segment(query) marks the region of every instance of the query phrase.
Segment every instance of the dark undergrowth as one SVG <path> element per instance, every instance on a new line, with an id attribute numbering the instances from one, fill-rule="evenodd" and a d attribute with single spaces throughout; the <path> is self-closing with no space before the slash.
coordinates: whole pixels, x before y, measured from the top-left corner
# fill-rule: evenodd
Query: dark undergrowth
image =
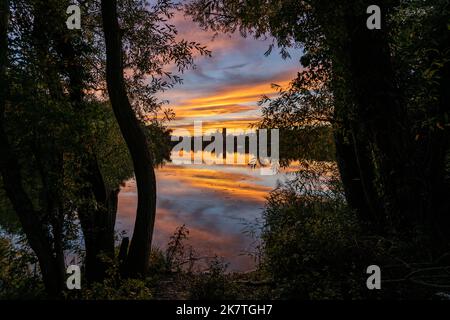
<path id="1" fill-rule="evenodd" d="M 262 220 L 260 243 L 257 270 L 245 273 L 227 273 L 227 263 L 221 257 L 201 257 L 187 243 L 189 232 L 186 226 L 179 227 L 170 239 L 165 250 L 154 248 L 151 258 L 151 267 L 148 275 L 139 279 L 125 279 L 121 277 L 118 264 L 114 261 L 109 261 L 110 267 L 107 278 L 101 283 L 90 284 L 82 283 L 82 290 L 64 291 L 64 299 L 98 300 L 149 299 L 165 300 L 172 299 L 214 300 L 229 299 L 306 299 L 448 299 L 450 295 L 450 254 L 432 252 L 427 241 L 418 231 L 409 235 L 395 233 L 379 235 L 370 232 L 370 226 L 362 225 L 351 210 L 347 207 L 334 165 L 309 162 L 289 180 L 273 191 L 268 197 Z M 10 240 L 3 238 L 0 242 L 0 299 L 42 299 L 46 298 L 33 255 L 12 245 Z M 370 264 L 381 267 L 381 290 L 368 290 L 366 283 L 369 275 L 365 272 Z"/>

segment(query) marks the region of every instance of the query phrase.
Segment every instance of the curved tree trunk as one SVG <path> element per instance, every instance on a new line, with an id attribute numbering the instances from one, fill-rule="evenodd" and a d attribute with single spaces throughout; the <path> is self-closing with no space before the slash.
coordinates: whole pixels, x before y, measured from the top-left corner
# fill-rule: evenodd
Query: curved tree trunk
<path id="1" fill-rule="evenodd" d="M 135 227 L 126 262 L 126 273 L 130 276 L 147 273 L 149 260 L 156 208 L 156 181 L 153 166 L 153 161 L 146 138 L 136 117 L 128 98 L 125 86 L 122 53 L 121 33 L 118 22 L 117 13 L 117 2 L 113 0 L 102 0 L 101 5 L 103 25 L 106 46 L 107 62 L 106 70 L 107 74 L 107 84 L 110 101 L 121 131 L 132 157 L 138 192 L 138 200 Z"/>
<path id="2" fill-rule="evenodd" d="M 374 170 L 372 160 L 367 156 L 368 151 L 357 138 L 354 134 L 352 139 L 346 140 L 341 128 L 336 128 L 334 134 L 336 150 L 336 160 L 343 185 L 346 199 L 351 208 L 355 210 L 362 223 L 368 223 L 370 227 L 374 227 L 382 231 L 384 222 L 380 216 L 381 207 L 379 198 L 373 184 L 375 178 L 373 174 Z"/>

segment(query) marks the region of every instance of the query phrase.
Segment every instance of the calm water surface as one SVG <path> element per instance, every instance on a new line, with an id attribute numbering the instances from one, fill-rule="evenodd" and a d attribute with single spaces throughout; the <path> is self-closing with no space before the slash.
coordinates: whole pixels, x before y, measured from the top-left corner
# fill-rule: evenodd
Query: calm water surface
<path id="1" fill-rule="evenodd" d="M 164 249 L 170 237 L 178 226 L 185 224 L 190 231 L 188 244 L 193 246 L 198 254 L 211 256 L 216 254 L 230 264 L 228 271 L 246 271 L 254 268 L 254 262 L 252 258 L 244 253 L 254 248 L 254 239 L 243 232 L 246 228 L 246 224 L 255 222 L 255 219 L 260 218 L 266 196 L 276 185 L 278 180 L 282 181 L 286 177 L 282 173 L 272 176 L 263 176 L 258 169 L 253 169 L 244 165 L 177 165 L 170 163 L 156 171 L 158 193 L 157 212 L 153 245 Z M 134 223 L 137 197 L 135 181 L 130 179 L 122 189 L 119 195 L 118 217 L 116 227 L 117 231 L 124 231 L 131 236 Z"/>

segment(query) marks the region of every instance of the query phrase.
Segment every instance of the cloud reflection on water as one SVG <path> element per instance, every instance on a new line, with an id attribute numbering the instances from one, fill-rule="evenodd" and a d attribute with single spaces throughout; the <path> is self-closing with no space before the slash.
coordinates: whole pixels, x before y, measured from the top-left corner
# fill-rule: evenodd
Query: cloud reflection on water
<path id="1" fill-rule="evenodd" d="M 217 254 L 230 263 L 229 271 L 245 271 L 254 267 L 251 257 L 241 255 L 246 250 L 251 249 L 253 240 L 243 232 L 246 222 L 252 222 L 260 216 L 267 195 L 276 184 L 277 176 L 259 176 L 259 170 L 252 170 L 244 166 L 225 166 L 221 165 L 209 166 L 178 166 L 169 164 L 157 170 L 158 191 L 157 214 L 153 244 L 158 247 L 164 248 L 170 237 L 178 226 L 185 224 L 190 231 L 189 242 L 199 254 L 206 255 Z M 136 186 L 134 180 L 130 180 L 122 189 L 119 196 L 118 219 L 116 227 L 118 231 L 123 230 L 131 235 L 135 217 L 136 203 Z"/>

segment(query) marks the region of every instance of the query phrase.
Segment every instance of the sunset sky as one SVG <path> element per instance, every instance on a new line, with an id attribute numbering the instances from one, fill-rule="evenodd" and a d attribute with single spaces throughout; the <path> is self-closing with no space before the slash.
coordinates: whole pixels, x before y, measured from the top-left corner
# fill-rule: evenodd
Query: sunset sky
<path id="1" fill-rule="evenodd" d="M 256 40 L 252 38 L 243 38 L 239 35 L 221 35 L 214 37 L 214 32 L 205 32 L 187 18 L 177 14 L 173 22 L 178 27 L 179 37 L 189 41 L 196 41 L 208 47 L 212 52 L 212 57 L 199 57 L 195 60 L 197 69 L 188 71 L 182 76 L 184 83 L 163 94 L 162 98 L 170 101 L 169 107 L 175 111 L 176 119 L 168 125 L 172 128 L 179 128 L 192 129 L 194 119 L 203 121 L 203 129 L 218 128 L 247 128 L 249 123 L 256 120 L 259 114 L 257 102 L 263 94 L 270 95 L 276 91 L 270 87 L 272 83 L 285 86 L 293 79 L 300 68 L 299 61 L 301 50 L 290 50 L 291 59 L 283 60 L 276 50 L 267 58 L 264 54 L 269 47 L 271 40 Z"/>

